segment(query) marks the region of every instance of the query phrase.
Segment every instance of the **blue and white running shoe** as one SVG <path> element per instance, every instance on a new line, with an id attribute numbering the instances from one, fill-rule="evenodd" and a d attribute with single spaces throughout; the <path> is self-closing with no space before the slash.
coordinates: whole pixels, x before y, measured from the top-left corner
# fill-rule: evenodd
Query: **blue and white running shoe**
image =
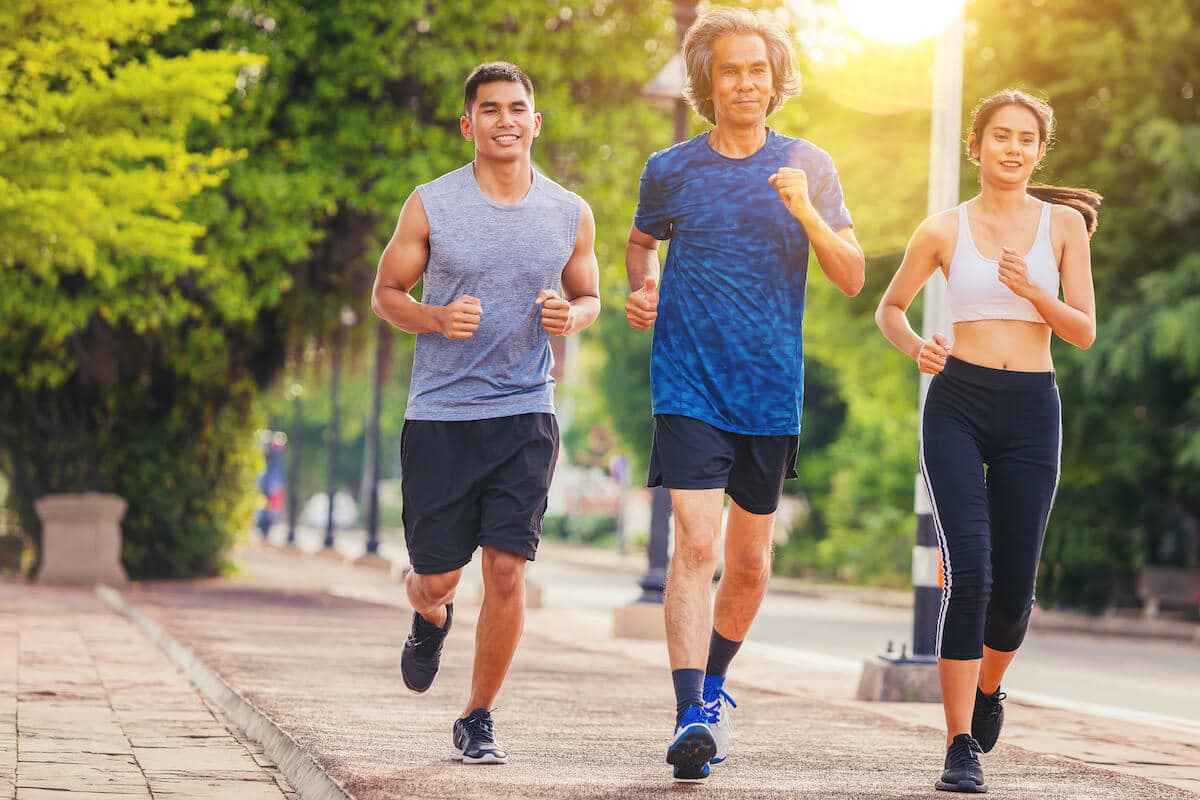
<path id="1" fill-rule="evenodd" d="M 728 758 L 732 750 L 732 725 L 730 709 L 738 706 L 730 695 L 723 689 L 724 679 L 716 676 L 705 676 L 703 692 L 704 709 L 708 718 L 709 727 L 715 742 L 715 754 L 711 760 L 711 764 L 719 764 Z"/>
<path id="2" fill-rule="evenodd" d="M 702 706 L 694 705 L 686 708 L 681 715 L 676 728 L 674 737 L 666 752 L 666 761 L 674 767 L 674 776 L 676 780 L 700 780 L 708 777 L 710 770 L 708 763 L 716 752 L 716 744 L 708 724 L 708 715 Z"/>

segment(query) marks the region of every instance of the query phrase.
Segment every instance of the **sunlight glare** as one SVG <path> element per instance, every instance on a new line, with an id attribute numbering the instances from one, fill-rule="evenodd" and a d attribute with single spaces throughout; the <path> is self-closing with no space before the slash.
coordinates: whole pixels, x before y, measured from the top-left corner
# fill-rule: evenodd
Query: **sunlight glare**
<path id="1" fill-rule="evenodd" d="M 918 41 L 934 35 L 946 28 L 963 5 L 963 0 L 913 0 L 909 3 L 896 0 L 839 0 L 839 5 L 850 26 L 863 36 L 880 41 L 899 44 Z"/>

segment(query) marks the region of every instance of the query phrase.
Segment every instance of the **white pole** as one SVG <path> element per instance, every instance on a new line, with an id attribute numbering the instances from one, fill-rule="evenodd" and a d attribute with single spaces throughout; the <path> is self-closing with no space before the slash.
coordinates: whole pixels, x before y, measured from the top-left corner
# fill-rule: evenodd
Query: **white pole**
<path id="1" fill-rule="evenodd" d="M 931 215 L 958 205 L 960 179 L 963 49 L 963 15 L 960 9 L 951 23 L 938 38 L 934 70 L 929 177 L 927 212 Z M 916 541 L 913 551 L 912 572 L 914 593 L 913 655 L 919 658 L 932 659 L 936 649 L 936 629 L 941 593 L 940 555 L 930 501 L 924 483 L 918 473 L 914 494 L 914 509 L 918 517 Z M 925 285 L 922 335 L 926 340 L 937 332 L 950 337 L 952 332 L 946 301 L 946 280 L 939 269 Z M 920 373 L 919 408 L 922 417 L 931 376 Z"/>
<path id="2" fill-rule="evenodd" d="M 927 214 L 931 215 L 958 205 L 962 138 L 963 17 L 961 8 L 951 23 L 938 38 L 934 70 Z M 922 335 L 927 338 L 939 332 L 949 336 L 951 332 L 945 297 L 945 279 L 939 269 L 924 287 L 924 309 Z M 921 377 L 920 399 L 922 409 L 930 377 L 922 372 Z"/>

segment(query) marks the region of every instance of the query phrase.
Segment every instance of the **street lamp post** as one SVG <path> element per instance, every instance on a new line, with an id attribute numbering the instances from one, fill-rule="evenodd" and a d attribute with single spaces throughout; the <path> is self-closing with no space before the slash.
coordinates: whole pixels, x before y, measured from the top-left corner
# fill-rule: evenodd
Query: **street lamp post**
<path id="1" fill-rule="evenodd" d="M 289 440 L 293 443 L 291 461 L 288 471 L 288 522 L 287 545 L 294 545 L 296 540 L 296 526 L 298 511 L 299 475 L 300 467 L 302 463 L 301 450 L 303 418 L 302 398 L 303 394 L 303 386 L 297 382 L 289 387 L 288 394 L 292 400 L 293 408 L 292 434 Z"/>
<path id="2" fill-rule="evenodd" d="M 384 320 L 378 320 L 376 326 L 376 343 L 372 390 L 372 402 L 366 437 L 366 455 L 364 469 L 366 480 L 366 555 L 377 555 L 379 546 L 378 531 L 378 493 L 381 403 L 382 387 L 385 377 L 389 340 L 391 333 L 390 326 Z"/>
<path id="3" fill-rule="evenodd" d="M 335 546 L 334 527 L 334 503 L 336 492 L 336 458 L 340 433 L 339 393 L 344 343 L 347 329 L 356 323 L 357 317 L 354 311 L 348 307 L 343 307 L 340 313 L 339 324 L 334 333 L 334 345 L 331 374 L 331 407 L 328 431 L 327 512 L 325 535 L 323 547 L 330 550 Z"/>

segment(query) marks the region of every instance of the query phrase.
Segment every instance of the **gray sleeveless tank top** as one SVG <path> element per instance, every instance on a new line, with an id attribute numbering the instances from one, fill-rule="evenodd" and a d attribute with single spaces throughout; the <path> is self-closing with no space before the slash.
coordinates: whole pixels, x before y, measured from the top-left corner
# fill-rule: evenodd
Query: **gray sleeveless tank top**
<path id="1" fill-rule="evenodd" d="M 553 362 L 548 335 L 542 330 L 537 295 L 542 288 L 561 292 L 561 274 L 574 249 L 582 199 L 535 171 L 528 195 L 516 204 L 506 205 L 490 199 L 476 183 L 473 163 L 416 188 L 430 223 L 430 252 L 425 272 L 422 303 L 445 306 L 464 293 L 479 298 L 482 309 L 479 327 L 470 339 L 453 341 L 438 333 L 417 334 L 406 419 L 456 421 L 494 418 L 529 413 L 554 413 L 552 368 Z"/>

